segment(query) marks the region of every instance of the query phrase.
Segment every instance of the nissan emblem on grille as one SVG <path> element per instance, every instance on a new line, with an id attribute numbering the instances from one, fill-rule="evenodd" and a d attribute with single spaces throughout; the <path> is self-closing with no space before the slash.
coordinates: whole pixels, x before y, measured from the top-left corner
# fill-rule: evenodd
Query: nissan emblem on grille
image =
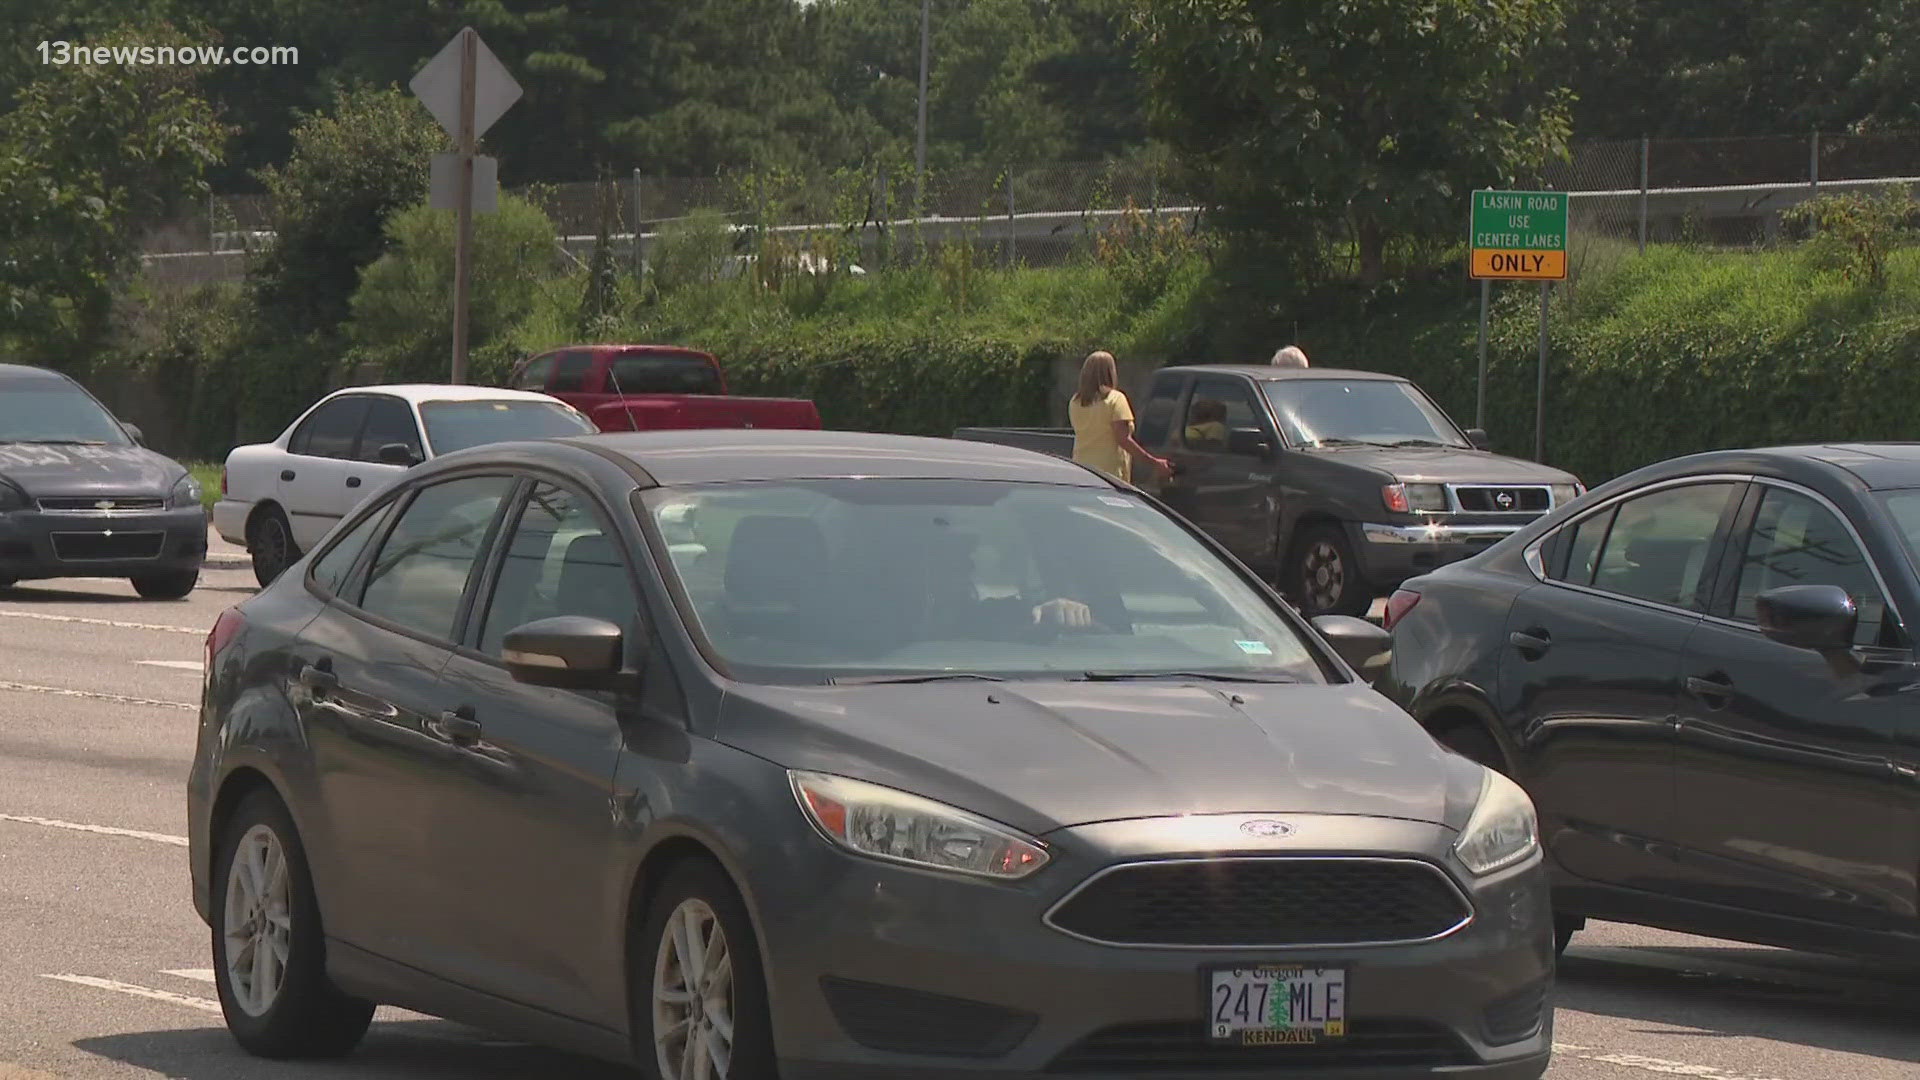
<path id="1" fill-rule="evenodd" d="M 1280 838 L 1290 836 L 1296 831 L 1294 826 L 1286 822 L 1270 819 L 1258 819 L 1241 823 L 1241 831 L 1253 836 L 1267 838 Z"/>
<path id="2" fill-rule="evenodd" d="M 1503 510 L 1511 510 L 1515 503 L 1515 497 L 1511 492 L 1501 491 L 1495 495 L 1496 504 Z"/>

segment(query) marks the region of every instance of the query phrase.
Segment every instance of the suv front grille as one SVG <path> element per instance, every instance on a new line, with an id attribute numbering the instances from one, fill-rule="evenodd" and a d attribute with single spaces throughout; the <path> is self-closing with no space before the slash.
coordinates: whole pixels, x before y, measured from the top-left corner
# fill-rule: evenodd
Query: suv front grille
<path id="1" fill-rule="evenodd" d="M 1335 1078 L 1345 1071 L 1401 1069 L 1421 1071 L 1477 1063 L 1460 1039 L 1445 1028 L 1428 1023 L 1355 1018 L 1346 1038 L 1321 1044 L 1274 1047 L 1242 1047 L 1209 1043 L 1201 1021 L 1134 1024 L 1105 1029 L 1068 1049 L 1048 1066 L 1048 1073 L 1152 1074 L 1158 1072 L 1215 1072 L 1265 1076 L 1293 1074 Z"/>
<path id="2" fill-rule="evenodd" d="M 1551 508 L 1551 489 L 1546 486 L 1465 486 L 1455 485 L 1453 491 L 1460 510 L 1469 513 L 1542 513 Z"/>
<path id="3" fill-rule="evenodd" d="M 1058 930 L 1101 943 L 1145 947 L 1272 947 L 1382 944 L 1429 940 L 1449 934 L 1469 922 L 1473 911 L 1462 893 L 1438 867 L 1419 860 L 1329 857 L 1267 857 L 1126 864 L 1095 874 L 1048 912 L 1047 922 Z"/>
<path id="4" fill-rule="evenodd" d="M 93 513 L 161 510 L 165 508 L 165 499 L 156 497 L 106 496 L 79 496 L 75 497 L 44 497 L 37 500 L 41 511 L 56 513 Z"/>

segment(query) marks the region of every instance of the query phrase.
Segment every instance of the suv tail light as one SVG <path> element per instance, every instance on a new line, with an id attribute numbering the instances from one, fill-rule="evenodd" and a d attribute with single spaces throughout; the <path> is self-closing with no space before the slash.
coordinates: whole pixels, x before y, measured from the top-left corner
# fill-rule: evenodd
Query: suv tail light
<path id="1" fill-rule="evenodd" d="M 1412 590 L 1398 589 L 1389 598 L 1384 612 L 1383 627 L 1390 630 L 1419 602 L 1421 594 Z"/>

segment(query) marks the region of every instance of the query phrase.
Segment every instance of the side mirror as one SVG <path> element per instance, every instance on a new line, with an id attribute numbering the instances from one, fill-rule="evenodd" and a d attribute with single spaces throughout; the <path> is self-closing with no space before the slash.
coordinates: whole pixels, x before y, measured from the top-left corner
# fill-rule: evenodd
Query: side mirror
<path id="1" fill-rule="evenodd" d="M 1485 429 L 1477 428 L 1465 429 L 1464 434 L 1472 447 L 1477 450 L 1486 451 L 1490 450 L 1491 444 L 1489 436 Z"/>
<path id="2" fill-rule="evenodd" d="M 1773 641 L 1793 647 L 1825 652 L 1851 649 L 1858 619 L 1856 604 L 1843 589 L 1830 585 L 1792 585 L 1767 590 L 1756 597 L 1756 618 L 1764 635 Z"/>
<path id="3" fill-rule="evenodd" d="M 136 425 L 122 421 L 120 425 L 136 445 L 145 447 L 146 443 L 143 430 Z"/>
<path id="4" fill-rule="evenodd" d="M 1351 667 L 1365 675 L 1367 669 L 1391 650 L 1391 636 L 1387 630 L 1363 619 L 1341 615 L 1322 615 L 1311 620 L 1313 627 Z"/>
<path id="5" fill-rule="evenodd" d="M 575 690 L 611 689 L 621 672 L 624 662 L 624 633 L 619 627 L 607 621 L 577 616 L 562 616 L 530 622 L 506 633 L 501 656 L 514 680 L 530 685 Z"/>
<path id="6" fill-rule="evenodd" d="M 1227 446 L 1228 452 L 1235 455 L 1263 458 L 1268 457 L 1272 452 L 1272 445 L 1264 431 L 1257 428 L 1235 428 L 1228 433 Z"/>
<path id="7" fill-rule="evenodd" d="M 389 443 L 381 446 L 377 453 L 378 461 L 384 464 L 408 467 L 419 464 L 422 459 L 407 445 L 402 443 Z"/>

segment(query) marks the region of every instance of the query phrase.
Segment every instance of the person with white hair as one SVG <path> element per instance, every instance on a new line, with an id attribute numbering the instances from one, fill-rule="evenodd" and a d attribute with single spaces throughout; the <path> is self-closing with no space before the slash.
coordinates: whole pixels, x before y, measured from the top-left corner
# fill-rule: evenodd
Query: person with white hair
<path id="1" fill-rule="evenodd" d="M 1289 345 L 1277 350 L 1269 362 L 1271 366 L 1281 367 L 1304 368 L 1309 367 L 1309 361 L 1303 350 L 1294 345 Z"/>

